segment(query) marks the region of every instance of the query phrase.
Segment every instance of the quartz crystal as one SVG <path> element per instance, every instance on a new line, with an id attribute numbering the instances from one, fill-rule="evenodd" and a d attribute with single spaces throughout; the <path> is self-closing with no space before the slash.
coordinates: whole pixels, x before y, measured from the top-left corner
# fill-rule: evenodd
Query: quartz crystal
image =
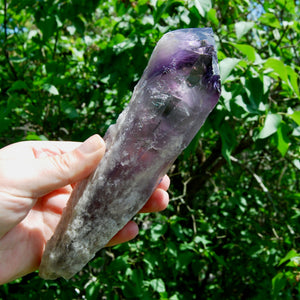
<path id="1" fill-rule="evenodd" d="M 84 180 L 76 185 L 53 236 L 47 243 L 40 267 L 40 276 L 46 279 L 54 279 L 59 277 L 70 278 L 83 268 L 94 256 L 145 204 L 161 179 L 177 157 L 192 140 L 218 101 L 221 88 L 213 32 L 209 27 L 201 29 L 182 29 L 167 33 L 160 39 L 140 80 L 134 90 L 131 101 L 118 118 L 116 124 L 110 126 L 104 138 L 106 142 L 107 149 L 103 158 L 94 173 Z"/>

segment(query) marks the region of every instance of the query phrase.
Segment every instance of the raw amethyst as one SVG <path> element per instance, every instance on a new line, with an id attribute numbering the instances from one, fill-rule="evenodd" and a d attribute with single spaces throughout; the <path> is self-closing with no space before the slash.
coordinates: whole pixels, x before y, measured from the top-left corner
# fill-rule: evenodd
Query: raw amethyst
<path id="1" fill-rule="evenodd" d="M 72 194 L 65 210 L 53 236 L 47 243 L 40 267 L 40 276 L 46 279 L 54 279 L 58 277 L 70 278 L 80 270 L 94 257 L 95 253 L 105 246 L 108 242 L 143 206 L 153 192 L 159 181 L 182 151 L 190 142 L 198 131 L 217 102 L 220 94 L 220 80 L 214 43 L 213 32 L 209 27 L 202 29 L 183 29 L 165 34 L 158 43 L 152 54 L 148 65 L 141 79 L 135 88 L 132 98 L 129 104 L 119 117 L 116 124 L 109 127 L 105 137 L 107 148 L 105 155 L 94 173 L 77 185 Z"/>

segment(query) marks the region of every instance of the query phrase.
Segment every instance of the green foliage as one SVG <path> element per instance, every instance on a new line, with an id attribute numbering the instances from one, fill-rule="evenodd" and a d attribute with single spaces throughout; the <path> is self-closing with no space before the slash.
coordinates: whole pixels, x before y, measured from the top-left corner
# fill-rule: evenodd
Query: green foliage
<path id="1" fill-rule="evenodd" d="M 135 218 L 142 228 L 139 237 L 129 243 L 100 251 L 94 260 L 71 280 L 43 281 L 35 272 L 0 288 L 0 298 L 21 299 L 174 299 L 300 299 L 299 240 L 300 225 L 299 156 L 300 118 L 299 106 L 300 24 L 299 2 L 290 0 L 261 1 L 260 4 L 242 0 L 229 1 L 207 0 L 190 1 L 178 0 L 151 0 L 65 1 L 1 0 L 0 37 L 2 46 L 0 54 L 0 146 L 26 139 L 43 140 L 47 139 L 82 140 L 96 132 L 103 135 L 109 125 L 113 123 L 128 101 L 156 43 L 162 34 L 173 29 L 191 27 L 212 27 L 216 37 L 222 82 L 222 95 L 219 103 L 197 136 L 181 157 L 176 161 L 169 174 L 172 180 L 170 205 L 164 213 L 139 216 Z"/>

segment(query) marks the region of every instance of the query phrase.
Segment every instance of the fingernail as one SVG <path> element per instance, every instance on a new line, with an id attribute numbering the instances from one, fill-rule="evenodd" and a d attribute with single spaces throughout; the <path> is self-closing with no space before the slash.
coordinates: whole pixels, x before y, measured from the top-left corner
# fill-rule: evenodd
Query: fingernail
<path id="1" fill-rule="evenodd" d="M 99 150 L 104 147 L 105 143 L 104 141 L 99 135 L 95 134 L 83 142 L 84 143 L 80 145 L 78 149 L 79 151 L 85 154 L 90 154 L 95 152 Z"/>

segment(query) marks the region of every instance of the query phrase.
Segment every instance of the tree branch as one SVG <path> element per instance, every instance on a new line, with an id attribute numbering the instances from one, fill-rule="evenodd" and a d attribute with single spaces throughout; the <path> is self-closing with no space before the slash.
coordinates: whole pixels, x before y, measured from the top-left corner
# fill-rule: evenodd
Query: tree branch
<path id="1" fill-rule="evenodd" d="M 187 194 L 192 196 L 202 189 L 205 184 L 209 179 L 214 174 L 223 166 L 227 163 L 227 162 L 222 155 L 221 150 L 222 145 L 221 144 L 221 139 L 219 139 L 216 144 L 216 145 L 211 154 L 207 159 L 200 167 L 197 171 L 197 175 L 192 177 L 189 181 L 187 185 Z M 245 150 L 253 145 L 254 141 L 250 136 L 245 136 L 238 145 L 232 153 L 233 156 L 239 154 Z"/>

